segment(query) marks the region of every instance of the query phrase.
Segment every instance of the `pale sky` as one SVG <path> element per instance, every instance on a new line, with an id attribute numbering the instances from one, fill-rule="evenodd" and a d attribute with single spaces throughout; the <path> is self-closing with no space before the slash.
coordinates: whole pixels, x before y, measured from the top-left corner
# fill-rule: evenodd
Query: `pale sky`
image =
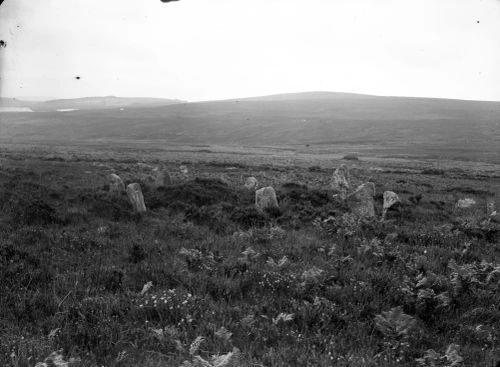
<path id="1" fill-rule="evenodd" d="M 0 95 L 6 97 L 35 96 L 57 98 L 112 95 L 119 96 L 179 98 L 192 101 L 242 97 L 301 91 L 333 91 L 386 95 L 419 96 L 500 101 L 500 0 L 183 0 L 163 4 L 160 0 L 5 0 L 0 7 L 0 39 L 7 41 L 7 47 L 0 49 Z"/>

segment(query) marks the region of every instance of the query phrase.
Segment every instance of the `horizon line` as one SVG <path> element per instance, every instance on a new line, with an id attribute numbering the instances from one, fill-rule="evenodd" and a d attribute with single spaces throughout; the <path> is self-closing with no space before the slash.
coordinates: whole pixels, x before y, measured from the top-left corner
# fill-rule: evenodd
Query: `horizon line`
<path id="1" fill-rule="evenodd" d="M 188 100 L 177 98 L 149 96 L 130 96 L 108 95 L 91 95 L 80 97 L 57 97 L 53 98 L 49 97 L 27 96 L 20 96 L 12 97 L 0 95 L 0 99 L 11 99 L 23 102 L 28 102 L 41 103 L 62 100 L 75 100 L 89 98 L 115 98 L 160 99 L 174 101 L 178 101 L 181 103 L 203 103 L 244 100 L 269 97 L 293 95 L 308 94 L 340 94 L 372 97 L 403 98 L 428 99 L 480 102 L 500 102 L 500 100 L 478 99 L 443 97 L 417 96 L 401 95 L 385 95 L 354 92 L 345 92 L 317 90 L 318 91 L 301 91 L 276 93 L 238 97 L 234 97 L 214 99 Z"/>

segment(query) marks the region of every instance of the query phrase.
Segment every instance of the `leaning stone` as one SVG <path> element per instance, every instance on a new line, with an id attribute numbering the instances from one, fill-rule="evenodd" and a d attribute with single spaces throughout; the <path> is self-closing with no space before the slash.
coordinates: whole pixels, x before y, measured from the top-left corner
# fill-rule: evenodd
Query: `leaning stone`
<path id="1" fill-rule="evenodd" d="M 146 212 L 146 208 L 141 188 L 139 184 L 137 183 L 132 183 L 127 186 L 127 195 L 133 207 L 136 212 L 141 213 Z"/>
<path id="2" fill-rule="evenodd" d="M 391 191 L 385 191 L 383 195 L 383 201 L 384 199 L 383 206 L 383 210 L 382 219 L 385 219 L 388 209 L 398 202 L 400 202 L 399 196 L 395 193 Z"/>
<path id="3" fill-rule="evenodd" d="M 255 206 L 257 210 L 262 212 L 269 208 L 279 208 L 276 196 L 275 190 L 271 187 L 266 187 L 260 189 L 256 191 L 255 196 Z"/>
<path id="4" fill-rule="evenodd" d="M 373 197 L 375 194 L 375 187 L 374 183 L 369 182 L 359 186 L 356 190 L 347 197 L 347 203 L 353 214 L 363 218 L 370 218 L 375 216 L 374 202 Z"/>
<path id="5" fill-rule="evenodd" d="M 489 217 L 495 215 L 494 213 L 496 213 L 496 205 L 495 200 L 492 198 L 488 198 L 486 204 L 486 208 L 487 216 Z"/>
<path id="6" fill-rule="evenodd" d="M 112 172 L 109 176 L 109 191 L 112 192 L 121 192 L 125 190 L 125 186 L 123 180 L 117 175 L 113 173 Z"/>
<path id="7" fill-rule="evenodd" d="M 331 182 L 331 188 L 339 193 L 342 198 L 346 198 L 345 197 L 350 186 L 349 183 L 349 172 L 347 167 L 343 164 L 338 168 L 337 168 L 333 174 Z"/>
<path id="8" fill-rule="evenodd" d="M 258 186 L 258 180 L 254 177 L 248 177 L 246 180 L 244 187 L 249 190 L 256 190 Z"/>
<path id="9" fill-rule="evenodd" d="M 466 199 L 462 199 L 458 200 L 457 204 L 455 205 L 459 208 L 464 209 L 469 208 L 477 203 L 476 202 L 474 199 L 468 198 L 464 198 Z"/>

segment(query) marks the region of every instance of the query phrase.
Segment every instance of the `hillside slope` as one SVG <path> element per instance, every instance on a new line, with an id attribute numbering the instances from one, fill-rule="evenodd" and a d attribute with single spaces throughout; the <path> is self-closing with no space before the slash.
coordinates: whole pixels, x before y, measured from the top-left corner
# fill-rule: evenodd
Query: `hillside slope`
<path id="1" fill-rule="evenodd" d="M 22 114 L 5 114 L 0 117 L 0 135 L 2 139 L 27 140 L 31 141 L 46 140 L 66 141 L 105 140 L 159 140 L 178 143 L 260 145 L 321 144 L 363 144 L 408 146 L 417 144 L 438 146 L 444 149 L 468 149 L 489 151 L 492 155 L 500 152 L 500 102 L 486 102 L 421 98 L 383 97 L 335 93 L 322 93 L 318 92 L 223 101 L 173 104 L 169 106 L 127 109 L 86 110 L 65 113 L 53 112 Z"/>

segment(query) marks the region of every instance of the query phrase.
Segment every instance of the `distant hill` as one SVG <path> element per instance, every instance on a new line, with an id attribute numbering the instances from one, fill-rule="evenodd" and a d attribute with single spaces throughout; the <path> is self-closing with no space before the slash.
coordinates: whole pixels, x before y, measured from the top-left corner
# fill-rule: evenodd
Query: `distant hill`
<path id="1" fill-rule="evenodd" d="M 0 107 L 28 107 L 26 104 L 26 102 L 19 100 L 15 98 L 10 98 L 0 97 Z"/>
<path id="2" fill-rule="evenodd" d="M 184 101 L 158 98 L 131 98 L 108 96 L 106 97 L 91 97 L 71 99 L 63 99 L 51 100 L 37 104 L 33 109 L 40 111 L 44 111 L 62 109 L 74 109 L 87 110 L 106 109 L 127 108 L 148 107 L 172 105 L 173 104 L 181 103 Z"/>
<path id="3" fill-rule="evenodd" d="M 363 94 L 331 92 L 316 91 L 314 92 L 308 92 L 290 93 L 261 96 L 226 100 L 227 101 L 285 101 L 308 100 L 331 100 L 354 99 L 352 98 L 362 99 L 377 98 L 377 96 Z"/>
<path id="4" fill-rule="evenodd" d="M 364 144 L 385 149 L 396 146 L 400 151 L 445 154 L 450 153 L 462 155 L 466 158 L 468 154 L 483 154 L 500 160 L 500 102 L 486 102 L 424 98 L 384 97 L 341 93 L 311 92 L 209 102 L 183 103 L 157 107 L 139 107 L 122 110 L 116 109 L 99 109 L 61 113 L 3 114 L 0 124 L 0 139 L 73 141 L 118 140 L 147 140 L 194 144 L 283 145 L 295 145 Z M 57 104 L 58 108 L 69 108 L 69 105 Z"/>
<path id="5" fill-rule="evenodd" d="M 184 101 L 171 99 L 155 98 L 141 98 L 123 97 L 107 96 L 105 97 L 89 97 L 70 99 L 56 99 L 45 101 L 24 100 L 12 98 L 0 98 L 0 107 L 27 107 L 39 112 L 55 111 L 61 109 L 96 110 L 120 108 L 131 108 L 144 107 L 165 106 L 180 103 L 184 103 Z"/>

